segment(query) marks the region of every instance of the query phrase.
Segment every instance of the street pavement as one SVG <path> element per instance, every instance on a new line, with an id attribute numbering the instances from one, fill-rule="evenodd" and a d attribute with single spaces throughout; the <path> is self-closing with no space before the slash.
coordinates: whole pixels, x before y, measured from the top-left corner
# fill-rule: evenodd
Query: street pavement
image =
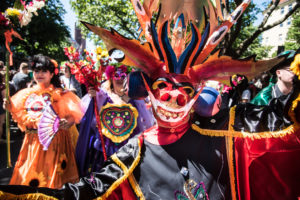
<path id="1" fill-rule="evenodd" d="M 21 147 L 24 135 L 24 133 L 20 132 L 18 128 L 17 129 L 16 124 L 12 123 L 10 128 L 11 138 L 10 145 L 11 143 L 10 149 L 11 147 L 11 161 L 12 167 L 8 168 L 7 167 L 7 143 L 0 143 L 0 185 L 4 185 L 8 184 L 12 175 L 13 169 L 13 168 L 18 157 L 19 152 Z"/>

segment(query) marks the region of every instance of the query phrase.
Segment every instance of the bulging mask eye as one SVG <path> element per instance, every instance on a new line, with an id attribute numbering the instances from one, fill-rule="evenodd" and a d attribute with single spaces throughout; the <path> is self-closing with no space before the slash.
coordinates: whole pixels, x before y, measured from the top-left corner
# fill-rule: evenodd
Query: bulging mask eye
<path id="1" fill-rule="evenodd" d="M 162 89 L 168 87 L 167 83 L 164 81 L 157 81 L 152 85 L 152 89 L 154 90 L 160 88 L 158 89 Z"/>

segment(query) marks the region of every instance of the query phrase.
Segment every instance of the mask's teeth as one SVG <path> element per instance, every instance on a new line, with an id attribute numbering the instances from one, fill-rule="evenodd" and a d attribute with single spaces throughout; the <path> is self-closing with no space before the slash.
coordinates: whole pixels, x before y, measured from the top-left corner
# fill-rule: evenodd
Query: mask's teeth
<path id="1" fill-rule="evenodd" d="M 176 119 L 178 116 L 178 114 L 177 113 L 173 113 L 172 116 L 172 118 Z"/>

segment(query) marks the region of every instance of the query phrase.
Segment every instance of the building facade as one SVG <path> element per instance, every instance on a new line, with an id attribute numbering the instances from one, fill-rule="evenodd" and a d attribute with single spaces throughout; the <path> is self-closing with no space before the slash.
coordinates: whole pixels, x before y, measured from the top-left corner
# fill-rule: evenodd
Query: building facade
<path id="1" fill-rule="evenodd" d="M 274 53 L 279 53 L 284 50 L 283 46 L 284 46 L 289 28 L 291 26 L 292 22 L 292 17 L 290 17 L 287 19 L 282 23 L 262 33 L 262 45 L 265 46 L 271 46 L 272 48 L 269 54 L 269 58 L 270 56 L 271 58 Z M 273 11 L 273 12 L 269 18 L 266 25 L 272 24 L 277 21 L 281 19 L 295 6 L 296 2 L 296 0 L 281 0 L 279 4 L 277 9 Z M 266 10 L 265 12 L 262 14 L 265 14 Z"/>

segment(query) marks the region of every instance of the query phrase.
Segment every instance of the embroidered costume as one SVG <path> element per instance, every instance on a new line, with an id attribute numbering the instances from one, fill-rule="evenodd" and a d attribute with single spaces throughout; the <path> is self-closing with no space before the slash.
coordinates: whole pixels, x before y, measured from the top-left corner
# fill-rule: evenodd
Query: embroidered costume
<path id="1" fill-rule="evenodd" d="M 77 96 L 70 92 L 65 93 L 60 89 L 56 89 L 51 85 L 49 88 L 41 89 L 36 86 L 32 88 L 23 89 L 11 98 L 12 108 L 12 117 L 17 122 L 20 129 L 25 132 L 24 140 L 14 170 L 10 183 L 14 185 L 26 185 L 38 187 L 60 188 L 65 182 L 76 182 L 78 179 L 78 174 L 75 159 L 74 150 L 78 135 L 78 132 L 75 126 L 66 131 L 61 129 L 54 138 L 50 145 L 48 150 L 44 151 L 42 146 L 39 141 L 37 133 L 38 124 L 46 105 L 50 103 L 61 118 L 68 116 L 72 116 L 77 124 L 81 118 L 80 100 Z"/>
<path id="2" fill-rule="evenodd" d="M 204 89 L 200 81 L 211 80 L 228 81 L 230 77 L 238 72 L 245 75 L 250 79 L 280 62 L 285 58 L 277 58 L 265 61 L 243 60 L 234 60 L 226 56 L 219 57 L 218 53 L 206 58 L 246 8 L 251 1 L 245 1 L 225 20 L 222 15 L 220 1 L 203 1 L 186 4 L 182 1 L 161 0 L 161 9 L 155 24 L 151 21 L 152 13 L 157 7 L 146 0 L 142 6 L 139 0 L 131 0 L 148 43 L 142 45 L 138 41 L 125 38 L 113 30 L 111 31 L 85 23 L 87 27 L 101 37 L 112 52 L 116 49 L 122 50 L 125 55 L 122 62 L 131 63 L 145 72 L 153 82 L 147 83 L 146 77 L 142 76 L 151 101 L 154 115 L 158 124 L 139 136 L 131 139 L 105 162 L 101 170 L 81 179 L 79 183 L 74 184 L 68 183 L 62 190 L 36 189 L 19 186 L 17 195 L 13 187 L 1 186 L 2 196 L 8 199 L 21 195 L 44 199 L 183 199 L 241 199 L 295 199 L 300 196 L 298 187 L 299 183 L 299 158 L 299 92 L 299 87 L 295 88 L 284 107 L 279 98 L 273 101 L 272 106 L 259 106 L 248 104 L 242 104 L 231 108 L 230 112 L 213 115 L 213 109 L 210 115 L 191 111 L 194 103 L 204 103 L 198 106 L 214 108 L 218 102 L 206 104 L 199 100 Z M 170 37 L 172 16 L 177 16 L 178 20 L 173 28 L 173 33 Z M 267 179 L 271 174 L 276 176 L 271 184 Z M 272 160 L 279 155 L 284 164 Z M 185 24 L 191 22 L 188 36 Z M 223 20 L 222 25 L 217 24 L 218 20 Z M 199 22 L 199 27 L 192 22 Z M 268 173 L 267 178 L 261 173 Z M 205 20 L 209 16 L 209 23 Z M 281 174 L 289 178 L 284 178 Z"/>

